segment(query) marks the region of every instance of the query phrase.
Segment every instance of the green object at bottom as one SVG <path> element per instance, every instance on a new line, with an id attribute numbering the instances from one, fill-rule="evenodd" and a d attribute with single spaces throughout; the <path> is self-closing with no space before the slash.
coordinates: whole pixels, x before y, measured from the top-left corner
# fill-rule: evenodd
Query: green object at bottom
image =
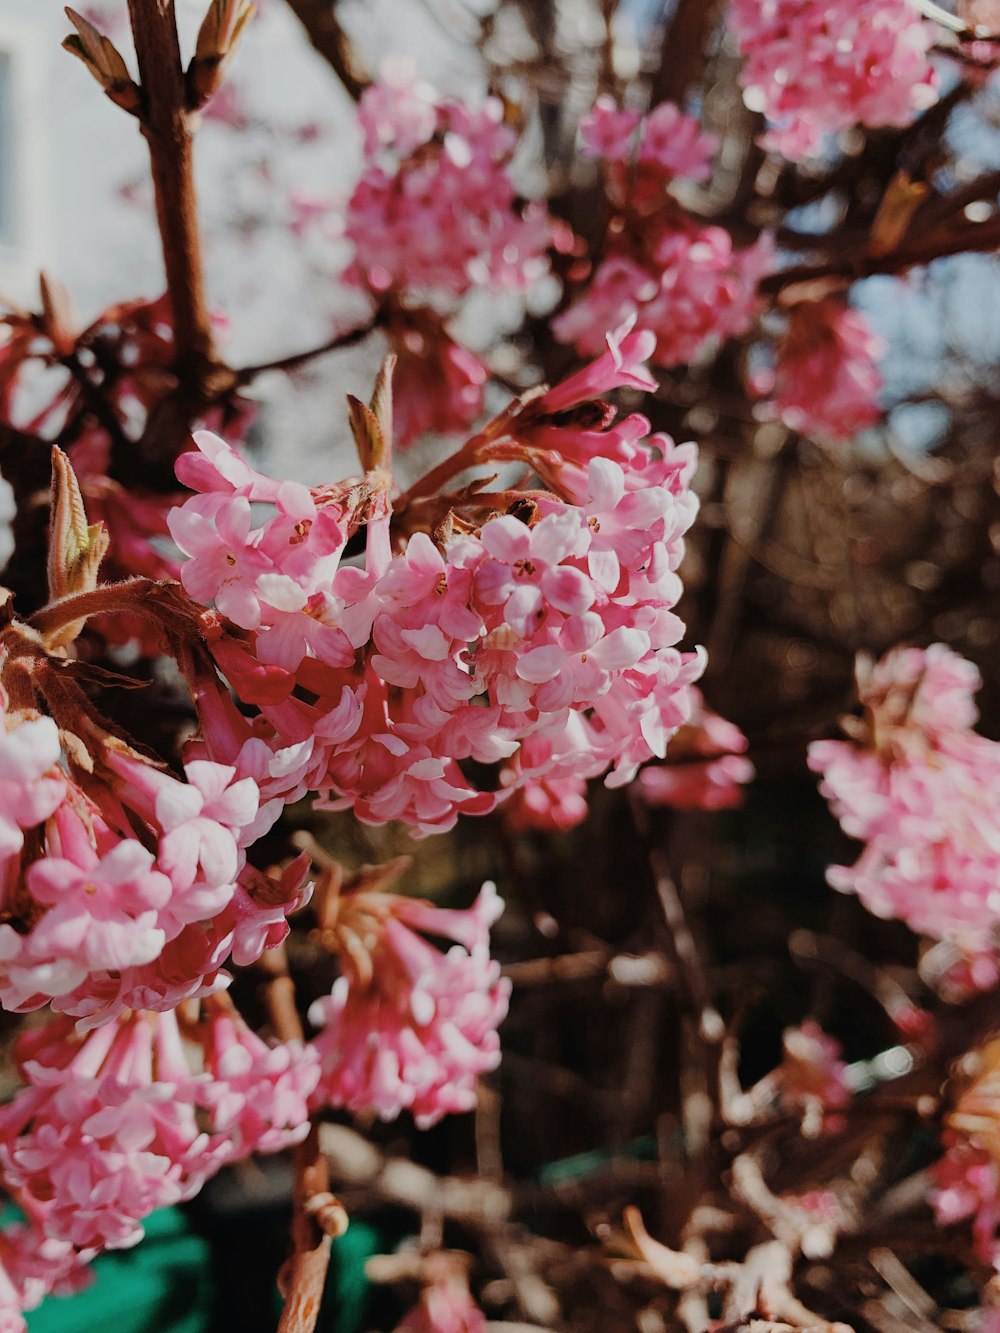
<path id="1" fill-rule="evenodd" d="M 129 1333 L 209 1333 L 212 1308 L 211 1251 L 209 1244 L 194 1232 L 181 1209 L 166 1209 L 153 1213 L 145 1222 L 145 1239 L 135 1248 L 103 1254 L 92 1265 L 95 1280 L 83 1291 L 68 1297 L 48 1297 L 27 1319 L 29 1333 Z"/>

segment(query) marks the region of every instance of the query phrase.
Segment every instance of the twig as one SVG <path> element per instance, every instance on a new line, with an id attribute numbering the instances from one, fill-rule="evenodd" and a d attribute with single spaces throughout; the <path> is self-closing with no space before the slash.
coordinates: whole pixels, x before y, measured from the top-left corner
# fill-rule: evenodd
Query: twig
<path id="1" fill-rule="evenodd" d="M 342 1207 L 329 1190 L 329 1173 L 326 1159 L 321 1149 L 319 1124 L 312 1120 L 307 1138 L 295 1149 L 292 1234 L 293 1253 L 279 1277 L 279 1286 L 287 1296 L 277 1333 L 313 1333 L 318 1318 L 329 1262 L 332 1239 L 346 1230 L 347 1218 Z M 288 971 L 284 947 L 266 951 L 259 965 L 265 973 L 264 999 L 276 1035 L 283 1041 L 301 1040 L 303 1031 L 294 1000 L 294 986 Z"/>
<path id="2" fill-rule="evenodd" d="M 645 844 L 658 898 L 670 935 L 683 987 L 690 1005 L 698 1015 L 701 1034 L 704 1039 L 716 1041 L 722 1037 L 723 1023 L 713 1004 L 705 971 L 696 943 L 687 922 L 683 906 L 664 854 L 652 839 L 648 815 L 637 795 L 630 790 L 630 806 L 636 829 Z"/>
<path id="3" fill-rule="evenodd" d="M 324 1211 L 329 1210 L 334 1215 L 339 1206 L 330 1194 L 327 1164 L 319 1145 L 319 1126 L 313 1120 L 306 1140 L 295 1150 L 292 1235 L 294 1250 L 278 1283 L 287 1294 L 277 1333 L 313 1333 L 318 1319 L 329 1262 L 332 1237 L 346 1229 L 346 1216 L 340 1208 L 340 1219 L 334 1216 L 334 1227 L 324 1225 Z"/>
<path id="4" fill-rule="evenodd" d="M 961 41 L 978 41 L 1000 43 L 1000 34 L 980 25 L 969 26 L 958 16 L 939 5 L 932 0 L 910 0 L 911 4 L 926 18 L 949 30 Z"/>
<path id="5" fill-rule="evenodd" d="M 205 291 L 200 235 L 197 224 L 191 122 L 177 30 L 174 0 L 129 0 L 129 10 L 142 89 L 140 124 L 149 149 L 157 216 L 173 323 L 176 375 L 187 395 L 205 399 L 217 388 L 220 372 L 228 375 L 218 356 Z"/>
<path id="6" fill-rule="evenodd" d="M 242 368 L 234 371 L 236 386 L 246 385 L 262 374 L 272 371 L 292 371 L 322 356 L 337 350 L 353 346 L 362 341 L 378 326 L 377 316 L 366 324 L 338 334 L 319 346 L 300 352 L 291 354 L 266 362 Z"/>
<path id="7" fill-rule="evenodd" d="M 795 283 L 812 281 L 824 277 L 842 277 L 851 281 L 878 274 L 898 273 L 912 267 L 926 265 L 937 259 L 965 252 L 990 252 L 1000 247 L 1000 218 L 994 217 L 987 221 L 957 228 L 948 236 L 926 241 L 921 246 L 901 247 L 882 257 L 866 255 L 838 259 L 813 265 L 799 265 L 780 270 L 765 277 L 758 287 L 762 295 L 772 295 Z"/>
<path id="8" fill-rule="evenodd" d="M 289 7 L 302 24 L 314 49 L 330 64 L 345 89 L 353 100 L 358 101 L 371 81 L 360 65 L 345 31 L 336 14 L 336 0 L 287 0 Z"/>

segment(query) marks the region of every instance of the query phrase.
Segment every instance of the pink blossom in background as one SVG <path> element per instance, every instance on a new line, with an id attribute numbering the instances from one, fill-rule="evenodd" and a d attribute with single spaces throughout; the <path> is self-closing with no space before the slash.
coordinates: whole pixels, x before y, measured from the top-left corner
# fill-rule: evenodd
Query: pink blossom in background
<path id="1" fill-rule="evenodd" d="M 456 433 L 467 429 L 481 413 L 483 402 L 483 387 L 489 377 L 485 366 L 467 349 L 449 335 L 442 321 L 432 311 L 393 312 L 386 329 L 390 344 L 397 357 L 394 375 L 394 440 L 402 448 L 423 435 Z"/>
<path id="2" fill-rule="evenodd" d="M 799 1103 L 815 1099 L 826 1109 L 840 1109 L 849 1102 L 850 1096 L 845 1081 L 846 1066 L 841 1058 L 841 1045 L 837 1040 L 826 1033 L 811 1019 L 798 1027 L 787 1029 L 783 1037 L 784 1057 L 779 1070 L 783 1099 Z"/>
<path id="3" fill-rule="evenodd" d="M 762 144 L 794 160 L 818 151 L 824 136 L 860 124 L 871 127 L 907 125 L 936 100 L 938 81 L 928 56 L 936 31 L 907 0 L 753 0 L 734 0 L 728 16 L 746 62 L 740 78 L 748 108 L 764 113 L 771 126 Z"/>
<path id="4" fill-rule="evenodd" d="M 487 1326 L 484 1315 L 473 1299 L 464 1278 L 456 1274 L 443 1273 L 425 1287 L 418 1303 L 396 1328 L 395 1333 L 485 1333 Z"/>
<path id="5" fill-rule="evenodd" d="M 364 131 L 367 167 L 349 201 L 344 231 L 356 250 L 346 278 L 377 293 L 439 293 L 452 297 L 462 296 L 473 287 L 522 289 L 547 271 L 551 226 L 543 204 L 516 207 L 514 184 L 506 168 L 517 137 L 504 123 L 502 103 L 490 97 L 475 111 L 457 101 L 441 98 L 403 61 L 389 64 L 385 80 L 363 93 L 358 114 Z"/>
<path id="6" fill-rule="evenodd" d="M 991 937 L 1000 915 L 1000 815 L 1000 745 L 970 730 L 976 714 L 971 698 L 980 681 L 974 667 L 940 644 L 925 650 L 898 650 L 859 674 L 859 694 L 866 713 L 848 741 L 818 741 L 809 747 L 809 764 L 822 775 L 821 787 L 846 833 L 865 845 L 853 867 L 832 867 L 827 876 L 834 888 L 856 893 L 877 916 L 897 917 L 922 934 L 953 940 L 968 954 L 992 947 Z"/>
<path id="7" fill-rule="evenodd" d="M 697 223 L 682 212 L 668 191 L 677 177 L 696 183 L 708 178 L 717 140 L 701 131 L 696 120 L 671 103 L 661 103 L 644 118 L 602 96 L 580 126 L 586 153 L 600 158 L 613 214 L 599 261 L 582 293 L 551 323 L 557 339 L 574 345 L 584 357 L 599 353 L 606 330 L 631 320 L 638 330 L 650 330 L 657 336 L 651 358 L 657 365 L 670 366 L 693 361 L 728 338 L 746 332 L 758 313 L 757 283 L 771 263 L 772 244 L 766 235 L 746 249 L 737 249 L 725 229 Z"/>
<path id="8" fill-rule="evenodd" d="M 1000 1223 L 1000 1172 L 991 1154 L 984 1148 L 963 1138 L 950 1144 L 943 1156 L 931 1167 L 932 1187 L 929 1197 L 938 1223 L 945 1227 L 971 1219 L 975 1252 L 980 1261 L 992 1267 L 1000 1256 L 997 1238 L 997 1228 Z"/>
<path id="9" fill-rule="evenodd" d="M 477 1078 L 498 1065 L 500 1054 L 496 1029 L 506 1014 L 510 984 L 500 980 L 498 965 L 489 958 L 489 929 L 503 909 L 493 885 L 487 883 L 472 907 L 465 911 L 439 909 L 429 903 L 364 888 L 337 900 L 325 929 L 328 945 L 337 952 L 342 971 L 330 995 L 314 1002 L 309 1021 L 321 1030 L 312 1043 L 321 1060 L 322 1074 L 312 1103 L 318 1107 L 327 1104 L 390 1119 L 409 1109 L 419 1126 L 428 1127 L 446 1114 L 473 1109 Z M 446 953 L 428 941 L 427 936 L 454 941 Z"/>
<path id="10" fill-rule="evenodd" d="M 638 780 L 643 798 L 650 805 L 686 809 L 715 810 L 733 808 L 741 804 L 744 798 L 743 786 L 754 779 L 754 765 L 743 755 L 749 745 L 747 739 L 739 729 L 709 708 L 699 690 L 694 685 L 691 689 L 692 711 L 688 722 L 682 726 L 670 744 L 665 764 L 648 766 L 639 771 Z"/>
<path id="11" fill-rule="evenodd" d="M 619 108 L 614 99 L 606 95 L 600 95 L 591 110 L 580 122 L 580 134 L 584 153 L 589 156 L 613 162 L 629 157 L 634 146 L 634 135 L 642 119 L 641 113 L 627 108 Z"/>
<path id="12" fill-rule="evenodd" d="M 772 394 L 777 415 L 792 429 L 808 435 L 837 440 L 847 439 L 879 419 L 881 414 L 878 398 L 884 384 L 877 364 L 885 351 L 885 343 L 871 328 L 863 314 L 834 297 L 817 301 L 799 302 L 790 309 L 788 328 L 777 346 L 774 376 L 758 381 L 758 390 Z"/>
<path id="13" fill-rule="evenodd" d="M 571 774 L 558 778 L 527 779 L 519 782 L 512 796 L 501 807 L 505 825 L 515 832 L 534 830 L 545 832 L 565 832 L 583 822 L 589 813 L 586 781 Z"/>

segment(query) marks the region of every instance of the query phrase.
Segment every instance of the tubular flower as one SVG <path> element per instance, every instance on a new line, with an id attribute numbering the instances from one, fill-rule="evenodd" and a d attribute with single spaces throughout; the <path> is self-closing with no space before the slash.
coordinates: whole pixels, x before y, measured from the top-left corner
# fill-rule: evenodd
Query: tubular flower
<path id="1" fill-rule="evenodd" d="M 209 1077 L 197 1090 L 198 1104 L 206 1109 L 213 1132 L 228 1137 L 230 1157 L 237 1160 L 259 1152 L 270 1153 L 284 1150 L 305 1138 L 309 1127 L 309 1100 L 319 1082 L 320 1070 L 317 1051 L 299 1042 L 285 1042 L 270 1047 L 246 1025 L 224 995 L 208 1002 L 210 1010 L 201 1039 L 204 1053 L 204 1069 Z"/>
<path id="2" fill-rule="evenodd" d="M 972 954 L 987 947 L 1000 912 L 996 889 L 1000 867 L 1000 745 L 971 730 L 976 714 L 972 697 L 980 682 L 976 669 L 942 644 L 926 649 L 895 650 L 873 668 L 859 667 L 859 693 L 864 709 L 863 721 L 851 724 L 851 741 L 819 741 L 810 746 L 809 765 L 822 775 L 821 787 L 846 833 L 865 843 L 855 866 L 831 868 L 828 879 L 836 889 L 856 893 L 875 915 L 900 918 L 919 933 L 954 940 Z"/>
<path id="3" fill-rule="evenodd" d="M 142 1239 L 142 1219 L 157 1208 L 192 1197 L 227 1158 L 225 1141 L 200 1132 L 193 1104 L 194 1083 L 183 1054 L 174 1014 L 130 1015 L 79 1038 L 65 1019 L 21 1037 L 17 1051 L 20 1072 L 28 1085 L 0 1112 L 0 1166 L 6 1186 L 26 1200 L 46 1236 L 84 1249 L 127 1248 Z"/>
<path id="4" fill-rule="evenodd" d="M 464 1276 L 441 1265 L 441 1272 L 434 1274 L 431 1281 L 425 1286 L 419 1301 L 398 1326 L 394 1333 L 485 1333 L 487 1326 L 484 1315 L 473 1299 Z"/>
<path id="5" fill-rule="evenodd" d="M 738 807 L 744 799 L 743 786 L 752 781 L 755 775 L 753 764 L 744 756 L 749 743 L 739 728 L 722 718 L 707 706 L 698 688 L 691 686 L 692 713 L 670 745 L 670 763 L 643 768 L 638 776 L 642 796 L 648 804 L 683 809 L 719 810 Z"/>
<path id="6" fill-rule="evenodd" d="M 864 315 L 833 298 L 798 303 L 790 311 L 788 328 L 777 348 L 773 385 L 769 378 L 760 386 L 773 394 L 775 412 L 791 428 L 802 433 L 838 440 L 847 439 L 879 419 L 878 397 L 883 383 L 877 364 L 885 349 L 883 341 L 871 329 Z"/>
<path id="7" fill-rule="evenodd" d="M 370 886 L 330 897 L 320 908 L 322 937 L 336 953 L 341 972 L 330 995 L 315 1002 L 309 1012 L 310 1023 L 321 1029 L 313 1044 L 323 1068 L 313 1105 L 342 1106 L 356 1112 L 373 1111 L 386 1121 L 409 1109 L 422 1129 L 451 1113 L 473 1108 L 477 1077 L 497 1067 L 501 1055 L 496 1029 L 506 1014 L 510 986 L 499 978 L 499 966 L 489 959 L 489 928 L 503 909 L 493 884 L 486 884 L 473 906 L 465 911 L 447 910 L 385 892 L 379 885 L 399 870 L 393 865 Z M 426 936 L 455 942 L 445 953 Z"/>

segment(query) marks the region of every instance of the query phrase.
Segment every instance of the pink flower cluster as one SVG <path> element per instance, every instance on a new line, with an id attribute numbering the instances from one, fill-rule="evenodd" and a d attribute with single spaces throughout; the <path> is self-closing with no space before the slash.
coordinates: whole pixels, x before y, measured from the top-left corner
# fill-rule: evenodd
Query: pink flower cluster
<path id="1" fill-rule="evenodd" d="M 758 311 L 757 284 L 769 264 L 773 247 L 766 236 L 746 250 L 737 250 L 725 229 L 698 224 L 684 214 L 669 193 L 670 184 L 679 177 L 698 182 L 710 175 L 709 160 L 716 145 L 714 138 L 701 133 L 695 120 L 670 103 L 659 104 L 644 120 L 635 112 L 617 109 L 610 99 L 600 98 L 580 128 L 586 151 L 602 160 L 608 197 L 615 211 L 608 228 L 605 250 L 582 295 L 552 322 L 556 338 L 573 344 L 583 356 L 598 352 L 604 331 L 628 319 L 657 334 L 653 361 L 666 367 L 695 360 L 710 347 L 748 330 Z"/>
<path id="2" fill-rule="evenodd" d="M 475 111 L 454 100 L 440 98 L 427 84 L 418 81 L 408 61 L 386 62 L 382 83 L 365 92 L 357 111 L 365 139 L 367 167 L 348 204 L 345 231 L 356 252 L 347 277 L 375 292 L 440 292 L 456 298 L 474 287 L 522 289 L 546 271 L 551 228 L 544 206 L 536 205 L 520 210 L 515 206 L 515 187 L 506 169 L 517 137 L 504 122 L 502 102 L 490 97 Z"/>
<path id="3" fill-rule="evenodd" d="M 794 161 L 816 151 L 824 136 L 860 124 L 871 127 L 906 125 L 937 99 L 937 78 L 928 57 L 935 31 L 906 0 L 741 0 L 734 0 L 728 13 L 746 62 L 741 77 L 747 107 L 763 113 L 772 126 L 762 143 Z"/>
<path id="4" fill-rule="evenodd" d="M 501 1053 L 496 1030 L 506 1013 L 510 988 L 489 956 L 489 930 L 504 906 L 489 882 L 468 911 L 441 909 L 422 901 L 369 889 L 341 895 L 324 920 L 324 934 L 340 958 L 342 971 L 330 995 L 313 1003 L 308 1018 L 321 1031 L 312 1043 L 323 1064 L 315 1104 L 342 1106 L 354 1111 L 374 1111 L 386 1121 L 409 1109 L 420 1128 L 430 1126 L 446 1114 L 473 1109 L 477 1077 L 497 1067 Z M 446 953 L 430 943 L 426 937 L 455 941 Z"/>
<path id="5" fill-rule="evenodd" d="M 383 474 L 313 491 L 264 479 L 214 436 L 198 436 L 200 454 L 181 459 L 180 477 L 201 492 L 171 516 L 172 532 L 187 558 L 180 577 L 192 598 L 217 607 L 240 633 L 222 625 L 213 647 L 216 662 L 242 700 L 260 709 L 250 722 L 225 697 L 213 672 L 203 672 L 195 685 L 204 730 L 203 755 L 255 780 L 267 818 L 308 790 L 374 824 L 401 819 L 423 833 L 452 827 L 459 813 L 486 813 L 504 794 L 476 788 L 459 764 L 496 765 L 517 758 L 515 785 L 536 779 L 591 778 L 613 769 L 609 784 L 628 783 L 642 763 L 665 752 L 666 743 L 688 712 L 684 687 L 700 673 L 701 659 L 675 649 L 684 628 L 672 609 L 681 593 L 677 570 L 697 504 L 688 488 L 694 455 L 661 436 L 642 441 L 649 423 L 637 415 L 614 423 L 614 412 L 594 396 L 620 384 L 649 384 L 640 362 L 650 349 L 650 335 L 622 333 L 595 365 L 546 393 L 511 408 L 482 433 L 483 460 L 527 462 L 560 493 L 541 492 L 480 524 L 456 524 L 436 542 L 420 529 L 394 554 L 390 542 L 389 479 Z M 347 539 L 364 526 L 368 557 L 364 569 L 339 561 Z M 264 500 L 273 513 L 253 527 L 251 505 Z"/>
<path id="6" fill-rule="evenodd" d="M 685 810 L 699 809 L 708 811 L 733 808 L 741 804 L 744 796 L 743 786 L 753 780 L 755 773 L 753 765 L 744 753 L 748 747 L 748 740 L 739 729 L 709 708 L 696 686 L 690 688 L 692 703 L 691 717 L 678 732 L 670 746 L 668 764 L 651 765 L 641 770 L 638 778 L 643 798 L 649 805 Z"/>
<path id="7" fill-rule="evenodd" d="M 11 715 L 4 697 L 0 708 L 0 786 L 4 795 L 0 832 L 0 876 L 5 919 L 0 928 L 0 1000 L 9 1011 L 37 1009 L 48 1003 L 93 1025 L 130 1008 L 166 1009 L 217 984 L 219 967 L 232 952 L 247 961 L 287 929 L 283 914 L 299 899 L 304 867 L 298 866 L 285 887 L 270 886 L 267 905 L 256 902 L 257 877 L 246 865 L 242 846 L 253 836 L 258 815 L 258 787 L 251 777 L 238 778 L 234 768 L 200 760 L 187 764 L 183 781 L 108 736 L 101 744 L 94 773 L 63 768 L 59 730 L 51 718 Z"/>
<path id="8" fill-rule="evenodd" d="M 308 1124 L 308 1101 L 320 1076 L 316 1053 L 290 1044 L 271 1050 L 236 1017 L 223 1011 L 209 1018 L 204 1035 L 204 1071 L 191 1073 L 175 1014 L 129 1013 L 81 1037 L 65 1018 L 21 1036 L 17 1049 L 19 1068 L 26 1085 L 0 1113 L 0 1169 L 4 1183 L 48 1240 L 69 1245 L 86 1257 L 99 1249 L 130 1247 L 143 1237 L 141 1222 L 154 1209 L 192 1197 L 220 1167 L 254 1153 L 278 1151 L 303 1138 Z"/>
<path id="9" fill-rule="evenodd" d="M 809 765 L 822 775 L 821 787 L 846 833 L 866 844 L 854 867 L 832 867 L 828 876 L 833 887 L 857 894 L 877 916 L 900 918 L 918 933 L 955 940 L 971 952 L 987 947 L 1000 915 L 997 887 L 1000 876 L 1000 745 L 971 730 L 977 715 L 972 697 L 980 682 L 976 668 L 942 644 L 926 649 L 895 650 L 874 667 L 859 672 L 859 694 L 866 713 L 848 741 L 819 741 L 810 746 Z"/>
<path id="10" fill-rule="evenodd" d="M 775 372 L 757 378 L 754 386 L 758 392 L 773 394 L 775 412 L 791 429 L 807 434 L 835 440 L 847 439 L 879 419 L 878 396 L 884 384 L 877 363 L 886 349 L 883 340 L 872 330 L 865 316 L 834 297 L 817 301 L 799 302 L 790 309 L 787 330 L 777 346 Z"/>
<path id="11" fill-rule="evenodd" d="M 486 372 L 479 360 L 448 333 L 439 307 L 452 307 L 473 288 L 524 290 L 548 269 L 547 251 L 556 236 L 543 203 L 519 205 L 508 167 L 517 135 L 505 124 L 502 103 L 491 96 L 475 111 L 456 100 L 443 98 L 417 77 L 409 61 L 387 59 L 381 81 L 365 91 L 357 112 L 364 136 L 365 170 L 348 203 L 344 229 L 355 255 L 344 276 L 349 283 L 367 289 L 380 304 L 383 328 L 399 361 L 400 412 L 396 424 L 397 443 L 404 446 L 426 431 L 445 433 L 465 430 L 480 413 Z"/>

